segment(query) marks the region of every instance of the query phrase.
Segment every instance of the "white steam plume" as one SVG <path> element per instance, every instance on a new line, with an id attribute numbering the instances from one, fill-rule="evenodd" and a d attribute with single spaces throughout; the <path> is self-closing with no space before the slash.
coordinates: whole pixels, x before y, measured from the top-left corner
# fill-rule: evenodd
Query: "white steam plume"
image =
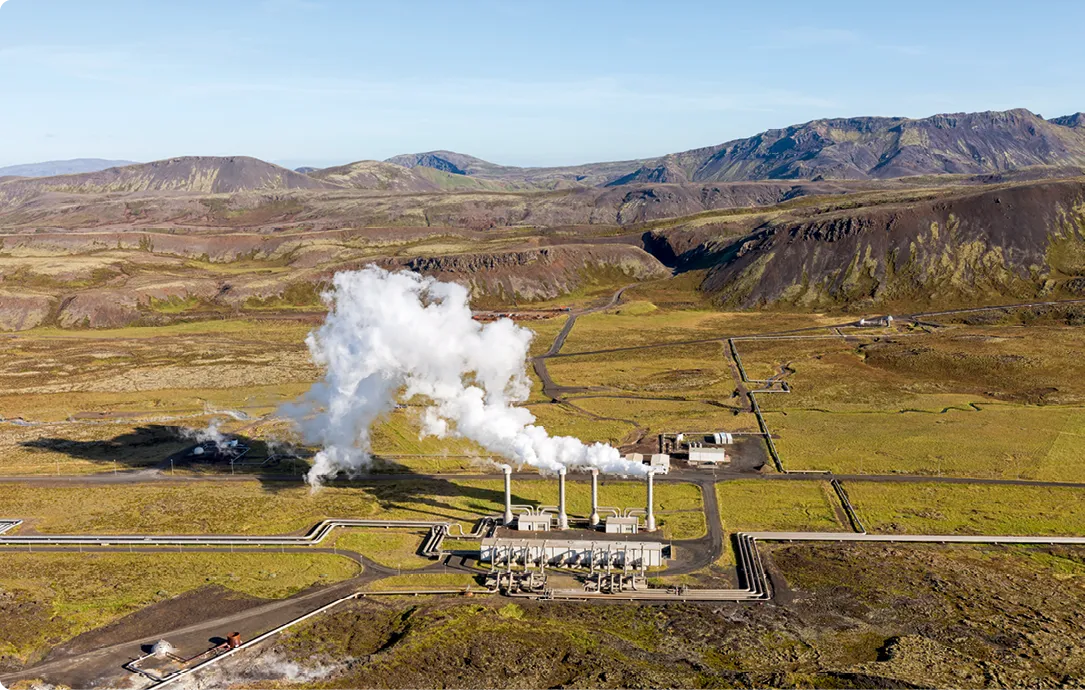
<path id="1" fill-rule="evenodd" d="M 180 430 L 180 434 L 183 438 L 193 440 L 200 444 L 208 442 L 212 442 L 218 448 L 222 448 L 226 442 L 226 436 L 220 431 L 221 420 L 213 418 L 205 429 L 200 429 L 184 428 Z"/>
<path id="2" fill-rule="evenodd" d="M 330 309 L 323 326 L 309 335 L 306 341 L 315 362 L 327 369 L 324 377 L 296 404 L 285 406 L 283 412 L 297 423 L 305 442 L 322 446 L 306 479 L 314 485 L 341 472 L 354 476 L 366 468 L 370 460 L 370 429 L 373 423 L 393 409 L 398 399 L 424 401 L 422 428 L 423 435 L 462 436 L 507 459 L 553 472 L 560 468 L 595 467 L 604 472 L 627 475 L 644 474 L 645 466 L 623 459 L 617 449 L 602 443 L 587 445 L 574 437 L 551 437 L 528 410 L 513 405 L 528 398 L 530 387 L 526 374 L 527 352 L 533 333 L 505 318 L 485 325 L 472 319 L 465 287 L 408 272 L 389 272 L 371 265 L 360 271 L 336 273 L 333 290 L 323 296 Z"/>

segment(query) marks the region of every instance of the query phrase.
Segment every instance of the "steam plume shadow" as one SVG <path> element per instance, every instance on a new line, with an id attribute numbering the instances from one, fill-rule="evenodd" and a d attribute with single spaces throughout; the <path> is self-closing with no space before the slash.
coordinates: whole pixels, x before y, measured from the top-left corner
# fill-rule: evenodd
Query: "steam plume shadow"
<path id="1" fill-rule="evenodd" d="M 185 468 L 198 471 L 221 472 L 223 468 L 230 469 L 229 456 L 212 452 L 195 455 L 192 451 L 200 444 L 185 435 L 186 428 L 174 425 L 149 424 L 137 427 L 108 439 L 83 440 L 58 437 L 45 437 L 24 441 L 20 445 L 28 450 L 65 455 L 72 458 L 101 464 L 106 471 L 113 468 L 124 469 L 152 469 L 165 470 Z M 237 434 L 227 434 L 228 438 L 249 449 L 245 455 L 235 460 L 234 471 L 247 473 L 258 468 L 257 478 L 263 474 L 289 472 L 291 468 L 289 459 L 271 457 L 271 461 L 260 467 L 268 459 L 269 449 L 264 441 Z M 293 461 L 299 476 L 308 470 L 309 464 L 303 456 Z"/>
<path id="2" fill-rule="evenodd" d="M 320 490 L 359 492 L 375 500 L 382 512 L 414 513 L 440 520 L 461 520 L 500 514 L 504 501 L 503 489 L 472 486 L 465 482 L 455 483 L 456 476 L 440 477 L 420 473 L 404 465 L 384 460 L 380 466 L 381 472 L 352 479 L 342 477 L 327 482 Z M 231 470 L 228 459 L 192 455 L 198 443 L 184 436 L 184 427 L 152 424 L 140 426 L 108 439 L 84 440 L 56 437 L 46 437 L 24 441 L 21 446 L 44 453 L 57 453 L 100 464 L 104 472 L 116 466 L 122 469 L 184 469 L 208 475 L 230 476 Z M 305 449 L 295 449 L 296 457 L 285 457 L 261 467 L 261 463 L 268 459 L 269 448 L 264 441 L 239 434 L 226 434 L 229 438 L 250 449 L 233 468 L 234 473 L 260 482 L 262 490 L 268 492 L 295 491 L 300 487 L 312 453 Z M 514 495 L 513 503 L 537 506 L 538 501 Z M 492 480 L 499 481 L 502 475 L 493 473 Z"/>
<path id="3" fill-rule="evenodd" d="M 455 483 L 455 477 L 437 477 L 411 473 L 402 473 L 392 478 L 376 479 L 364 476 L 352 480 L 344 479 L 335 480 L 322 487 L 320 491 L 349 491 L 360 492 L 375 501 L 382 512 L 412 513 L 429 516 L 435 519 L 456 521 L 483 517 L 501 513 L 504 500 L 504 489 L 492 489 L 474 486 L 464 483 Z M 514 501 L 520 503 L 534 503 L 515 496 Z M 500 475 L 494 475 L 494 480 L 500 481 Z"/>

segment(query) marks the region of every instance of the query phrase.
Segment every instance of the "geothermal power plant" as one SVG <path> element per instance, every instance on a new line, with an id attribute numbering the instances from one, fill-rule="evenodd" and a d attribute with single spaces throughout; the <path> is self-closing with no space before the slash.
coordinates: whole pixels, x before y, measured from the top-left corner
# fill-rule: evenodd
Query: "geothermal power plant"
<path id="1" fill-rule="evenodd" d="M 500 525 L 495 524 L 490 535 L 482 539 L 478 561 L 491 567 L 487 582 L 489 588 L 510 593 L 529 593 L 546 591 L 546 568 L 579 571 L 585 574 L 585 591 L 607 593 L 647 589 L 647 570 L 664 566 L 671 554 L 671 547 L 658 541 L 629 538 L 633 535 L 656 532 L 654 501 L 654 468 L 648 467 L 645 476 L 645 499 L 643 506 L 619 508 L 599 505 L 599 469 L 590 468 L 591 502 L 590 515 L 571 517 L 567 508 L 566 489 L 568 470 L 563 467 L 557 471 L 557 506 L 531 506 L 514 504 L 512 500 L 512 466 L 503 465 L 504 483 L 504 507 Z M 550 536 L 553 530 L 563 534 Z"/>

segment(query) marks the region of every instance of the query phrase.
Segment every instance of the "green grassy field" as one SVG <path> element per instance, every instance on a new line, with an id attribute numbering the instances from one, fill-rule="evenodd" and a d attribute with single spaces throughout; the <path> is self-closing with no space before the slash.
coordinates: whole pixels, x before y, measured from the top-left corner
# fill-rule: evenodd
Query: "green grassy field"
<path id="1" fill-rule="evenodd" d="M 540 403 L 526 406 L 536 417 L 536 423 L 545 427 L 554 436 L 573 436 L 585 442 L 603 442 L 613 444 L 619 444 L 635 427 L 632 423 L 615 420 L 599 419 L 565 405 L 546 403 Z"/>
<path id="2" fill-rule="evenodd" d="M 749 340 L 736 343 L 750 379 L 774 376 L 786 367 L 786 378 L 794 391 L 789 395 L 766 398 L 764 405 L 773 409 L 826 408 L 845 410 L 896 410 L 919 406 L 930 407 L 927 396 L 958 396 L 1018 403 L 1079 404 L 1085 400 L 1085 362 L 1077 356 L 1084 331 L 1078 327 L 1039 326 L 1027 328 L 1002 326 L 982 327 L 954 326 L 929 333 L 911 328 L 858 336 L 848 341 L 838 338 L 791 340 Z M 843 331 L 851 335 L 854 329 Z"/>
<path id="3" fill-rule="evenodd" d="M 757 429 L 756 419 L 752 414 L 701 402 L 654 400 L 639 400 L 599 397 L 576 397 L 571 400 L 575 405 L 597 415 L 627 420 L 646 430 L 649 435 L 665 432 L 714 430 L 741 431 L 753 431 Z"/>
<path id="4" fill-rule="evenodd" d="M 787 469 L 818 469 L 846 473 L 939 475 L 1077 481 L 1085 481 L 1085 456 L 1075 450 L 1085 433 L 1085 409 L 983 403 L 978 409 L 955 407 L 942 412 L 917 411 L 853 413 L 804 410 L 765 413 L 768 428 L 779 437 L 774 441 Z"/>
<path id="5" fill-rule="evenodd" d="M 945 534 L 1041 535 L 1058 535 L 1079 536 L 1085 534 L 1085 490 L 1073 488 L 986 485 L 880 483 L 848 481 L 846 488 L 853 504 L 868 530 L 874 532 Z"/>
<path id="6" fill-rule="evenodd" d="M 584 315 L 579 318 L 562 351 L 568 353 L 715 338 L 724 338 L 747 334 L 786 330 L 839 323 L 840 319 L 817 314 L 794 314 L 776 313 L 769 315 L 756 312 L 725 312 L 701 310 L 646 310 L 643 302 L 639 301 L 602 312 Z"/>
<path id="7" fill-rule="evenodd" d="M 436 561 L 420 556 L 417 552 L 425 536 L 425 532 L 416 530 L 381 529 L 377 530 L 349 529 L 342 529 L 334 541 L 336 548 L 353 551 L 362 554 L 380 565 L 408 570 L 422 568 Z"/>
<path id="8" fill-rule="evenodd" d="M 719 343 L 708 343 L 699 345 L 670 346 L 655 349 L 550 359 L 547 364 L 550 375 L 556 383 L 566 386 L 607 388 L 622 394 L 689 397 L 713 399 L 729 399 L 734 391 L 734 381 L 724 355 L 724 345 Z"/>
<path id="9" fill-rule="evenodd" d="M 787 469 L 827 469 L 844 473 L 894 473 L 1085 481 L 1085 459 L 1074 450 L 1085 433 L 1085 409 L 1079 405 L 1085 397 L 1085 362 L 1079 356 L 1081 328 L 1068 326 L 967 326 L 958 324 L 928 334 L 911 328 L 853 339 L 771 340 L 738 341 L 739 350 L 749 378 L 762 378 L 782 372 L 792 388 L 791 394 L 761 394 L 759 401 Z"/>
<path id="10" fill-rule="evenodd" d="M 535 356 L 545 353 L 550 347 L 556 337 L 565 324 L 568 316 L 562 315 L 551 318 L 522 322 L 520 325 L 533 331 L 535 335 L 530 345 L 529 356 Z"/>
<path id="11" fill-rule="evenodd" d="M 445 590 L 449 589 L 464 590 L 470 587 L 481 593 L 486 592 L 475 576 L 465 573 L 453 573 L 415 573 L 391 576 L 366 585 L 365 589 L 373 591 L 422 590 Z"/>
<path id="12" fill-rule="evenodd" d="M 4 592 L 4 624 L 0 626 L 0 657 L 10 657 L 24 662 L 32 660 L 48 648 L 88 630 L 95 629 L 134 611 L 204 586 L 216 585 L 239 595 L 273 599 L 286 597 L 315 584 L 325 584 L 353 577 L 360 570 L 350 559 L 328 555 L 197 553 L 155 554 L 1 553 L 0 558 L 0 592 Z"/>
<path id="13" fill-rule="evenodd" d="M 470 528 L 479 517 L 500 514 L 503 508 L 503 479 L 486 480 L 447 480 L 427 479 L 364 483 L 347 486 L 327 486 L 314 493 L 303 483 L 245 481 L 184 483 L 172 482 L 86 487 L 53 486 L 45 487 L 0 482 L 0 501 L 6 517 L 25 519 L 23 529 L 49 533 L 141 534 L 188 533 L 282 534 L 304 532 L 323 519 L 335 517 L 456 521 Z M 699 487 L 691 484 L 660 483 L 656 488 L 656 506 L 659 511 L 699 509 L 702 505 Z M 641 507 L 646 499 L 644 482 L 600 479 L 600 503 L 622 507 Z M 557 505 L 556 479 L 518 480 L 513 485 L 513 499 L 515 503 Z M 567 500 L 570 513 L 586 517 L 590 511 L 590 484 L 585 481 L 568 481 Z M 675 518 L 682 524 L 674 538 L 679 538 L 697 525 Z"/>
<path id="14" fill-rule="evenodd" d="M 420 438 L 419 408 L 396 409 L 385 419 L 373 426 L 371 434 L 373 452 L 377 454 L 436 454 L 447 453 L 460 454 L 464 453 L 475 454 L 485 457 L 491 455 L 480 447 L 465 439 L 452 437 L 441 439 L 431 436 Z"/>
<path id="15" fill-rule="evenodd" d="M 738 531 L 847 531 L 846 527 L 837 516 L 835 495 L 828 483 L 824 481 L 785 481 L 740 480 L 721 482 L 716 485 L 717 500 L 724 528 L 728 535 L 725 551 L 719 565 L 729 566 L 735 564 L 730 538 L 731 534 Z"/>

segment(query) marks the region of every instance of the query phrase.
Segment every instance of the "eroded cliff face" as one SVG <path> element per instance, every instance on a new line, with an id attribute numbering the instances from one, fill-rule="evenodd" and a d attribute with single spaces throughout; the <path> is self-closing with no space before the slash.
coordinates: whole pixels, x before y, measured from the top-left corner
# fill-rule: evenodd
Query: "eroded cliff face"
<path id="1" fill-rule="evenodd" d="M 711 256 L 711 267 L 701 287 L 723 305 L 737 307 L 780 305 L 817 308 L 848 308 L 929 306 L 1078 295 L 1085 280 L 1085 183 L 1081 179 L 995 188 L 944 198 L 817 215 L 803 220 L 769 221 L 736 240 L 708 240 L 684 252 L 685 257 L 697 252 Z"/>
<path id="2" fill-rule="evenodd" d="M 258 238 L 211 238 L 170 236 L 156 245 L 146 239 L 142 249 L 100 249 L 86 236 L 43 237 L 39 246 L 28 235 L 9 248 L 19 256 L 0 262 L 0 330 L 21 330 L 49 324 L 67 328 L 100 328 L 165 323 L 175 319 L 304 310 L 318 312 L 323 309 L 319 294 L 337 271 L 357 269 L 373 262 L 393 270 L 410 270 L 465 284 L 477 306 L 493 307 L 553 299 L 569 293 L 669 276 L 670 271 L 648 252 L 628 243 L 591 244 L 587 242 L 552 246 L 527 246 L 509 250 L 461 251 L 476 243 L 470 238 L 419 234 L 393 240 L 369 235 L 362 239 L 352 233 L 330 233 L 320 242 L 282 242 L 274 238 L 262 243 Z M 437 242 L 443 239 L 447 245 L 430 244 L 408 254 L 403 248 L 412 238 Z"/>
<path id="3" fill-rule="evenodd" d="M 659 260 L 638 247 L 623 245 L 566 245 L 500 253 L 411 258 L 397 265 L 422 273 L 466 284 L 478 301 L 518 302 L 554 299 L 564 294 L 575 292 L 591 285 L 610 282 L 635 282 L 666 277 L 671 273 Z"/>

